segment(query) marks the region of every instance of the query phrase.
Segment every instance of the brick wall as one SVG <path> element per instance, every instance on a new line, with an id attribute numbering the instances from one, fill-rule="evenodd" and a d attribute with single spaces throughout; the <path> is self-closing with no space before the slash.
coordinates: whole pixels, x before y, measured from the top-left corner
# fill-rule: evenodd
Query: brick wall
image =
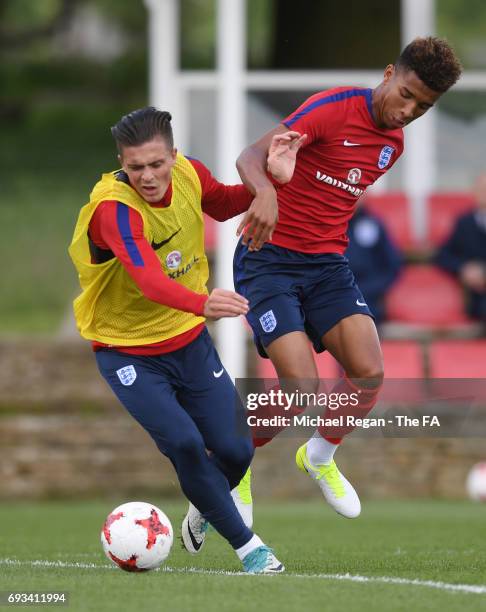
<path id="1" fill-rule="evenodd" d="M 99 374 L 89 347 L 83 343 L 12 342 L 0 342 L 0 499 L 59 497 L 87 497 L 97 494 L 152 494 L 180 495 L 177 479 L 170 462 L 160 454 L 149 437 L 120 406 Z M 337 455 L 339 466 L 364 497 L 433 497 L 463 498 L 465 477 L 472 464 L 486 456 L 484 439 L 413 439 L 349 438 Z M 254 464 L 254 492 L 257 497 L 303 497 L 316 495 L 315 485 L 297 470 L 294 461 L 295 450 L 304 440 L 282 437 L 257 452 Z"/>

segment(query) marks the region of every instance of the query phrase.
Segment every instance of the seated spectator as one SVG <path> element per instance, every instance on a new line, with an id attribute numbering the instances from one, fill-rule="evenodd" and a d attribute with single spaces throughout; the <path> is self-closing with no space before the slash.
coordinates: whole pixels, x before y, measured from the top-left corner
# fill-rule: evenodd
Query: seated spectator
<path id="1" fill-rule="evenodd" d="M 436 262 L 440 267 L 456 276 L 466 290 L 467 296 L 467 309 L 470 316 L 486 321 L 486 173 L 482 173 L 477 179 L 473 187 L 473 193 L 476 204 L 475 209 L 459 217 L 450 237 L 440 249 L 436 257 Z"/>
<path id="2" fill-rule="evenodd" d="M 381 221 L 367 210 L 365 205 L 360 205 L 350 222 L 348 231 L 349 243 L 348 248 L 345 254 L 356 279 L 357 283 L 365 298 L 369 307 L 376 319 L 377 324 L 381 323 L 385 317 L 383 300 L 387 291 L 397 278 L 402 264 L 401 255 L 389 237 L 385 228 Z"/>

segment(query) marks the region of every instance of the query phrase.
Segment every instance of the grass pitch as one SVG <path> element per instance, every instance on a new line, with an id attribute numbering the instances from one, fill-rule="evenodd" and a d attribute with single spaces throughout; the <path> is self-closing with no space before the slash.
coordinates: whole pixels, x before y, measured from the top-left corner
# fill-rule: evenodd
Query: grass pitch
<path id="1" fill-rule="evenodd" d="M 79 289 L 76 273 L 67 252 L 79 210 L 88 200 L 89 193 L 101 174 L 117 167 L 116 155 L 108 127 L 122 115 L 121 109 L 113 108 L 92 109 L 81 101 L 79 105 L 71 104 L 39 108 L 24 121 L 10 124 L 2 122 L 2 146 L 0 150 L 0 226 L 3 230 L 0 245 L 0 257 L 4 262 L 0 292 L 0 334 L 50 334 L 58 329 Z"/>
<path id="2" fill-rule="evenodd" d="M 319 501 L 305 503 L 283 502 L 257 504 L 255 529 L 274 550 L 287 569 L 285 575 L 256 577 L 238 574 L 241 567 L 230 547 L 213 531 L 200 555 L 190 556 L 176 542 L 163 570 L 141 574 L 129 574 L 111 566 L 101 550 L 99 534 L 104 518 L 112 508 L 126 500 L 71 503 L 59 502 L 0 505 L 0 591 L 68 591 L 70 610 L 119 610 L 222 611 L 343 610 L 403 611 L 416 610 L 486 610 L 486 506 L 463 502 L 417 501 L 365 502 L 362 516 L 356 520 L 346 520 L 335 514 Z M 169 515 L 177 535 L 186 504 L 158 499 L 148 500 L 162 508 Z"/>

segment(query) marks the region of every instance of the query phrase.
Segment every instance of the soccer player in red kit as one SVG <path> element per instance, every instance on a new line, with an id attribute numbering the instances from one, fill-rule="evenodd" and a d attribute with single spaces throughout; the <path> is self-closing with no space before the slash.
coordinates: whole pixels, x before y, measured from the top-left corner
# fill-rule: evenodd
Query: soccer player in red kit
<path id="1" fill-rule="evenodd" d="M 318 392 L 318 376 L 311 345 L 317 353 L 327 349 L 344 369 L 344 375 L 333 391 L 359 397 L 357 412 L 364 417 L 374 405 L 383 379 L 383 360 L 374 320 L 343 254 L 348 242 L 346 231 L 358 199 L 368 187 L 393 166 L 403 151 L 403 128 L 427 112 L 461 75 L 461 65 L 450 45 L 443 39 L 428 37 L 414 39 L 403 51 L 396 62 L 386 67 L 383 80 L 375 89 L 341 87 L 314 94 L 279 125 L 243 151 L 236 163 L 242 180 L 255 197 L 239 228 L 243 235 L 236 250 L 234 273 L 236 291 L 249 300 L 250 309 L 247 315 L 260 355 L 271 358 L 281 382 L 285 381 L 305 392 Z M 333 432 L 319 427 L 311 439 L 296 452 L 297 466 L 316 481 L 326 499 L 337 512 L 349 518 L 357 517 L 361 511 L 360 501 L 354 489 L 337 468 L 333 456 L 348 428 Z M 267 158 L 272 160 L 272 176 L 281 185 L 276 188 L 267 173 Z M 254 446 L 261 446 L 269 437 L 254 437 Z M 278 160 L 282 161 L 282 170 L 278 170 Z"/>

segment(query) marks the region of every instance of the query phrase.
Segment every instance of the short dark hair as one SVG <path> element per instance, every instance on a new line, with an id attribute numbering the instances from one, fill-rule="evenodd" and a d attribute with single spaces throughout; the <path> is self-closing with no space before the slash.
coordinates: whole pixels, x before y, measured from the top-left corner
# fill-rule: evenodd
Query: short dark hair
<path id="1" fill-rule="evenodd" d="M 174 147 L 172 128 L 170 123 L 172 118 L 169 112 L 163 111 L 151 106 L 135 110 L 124 116 L 111 128 L 111 132 L 120 153 L 124 146 L 137 146 L 149 141 L 159 136 L 163 138 L 171 149 Z"/>
<path id="2" fill-rule="evenodd" d="M 430 36 L 424 38 L 418 37 L 406 46 L 395 63 L 396 68 L 402 68 L 414 71 L 425 85 L 436 92 L 443 93 L 456 83 L 462 72 L 462 66 L 453 49 L 445 39 Z"/>

